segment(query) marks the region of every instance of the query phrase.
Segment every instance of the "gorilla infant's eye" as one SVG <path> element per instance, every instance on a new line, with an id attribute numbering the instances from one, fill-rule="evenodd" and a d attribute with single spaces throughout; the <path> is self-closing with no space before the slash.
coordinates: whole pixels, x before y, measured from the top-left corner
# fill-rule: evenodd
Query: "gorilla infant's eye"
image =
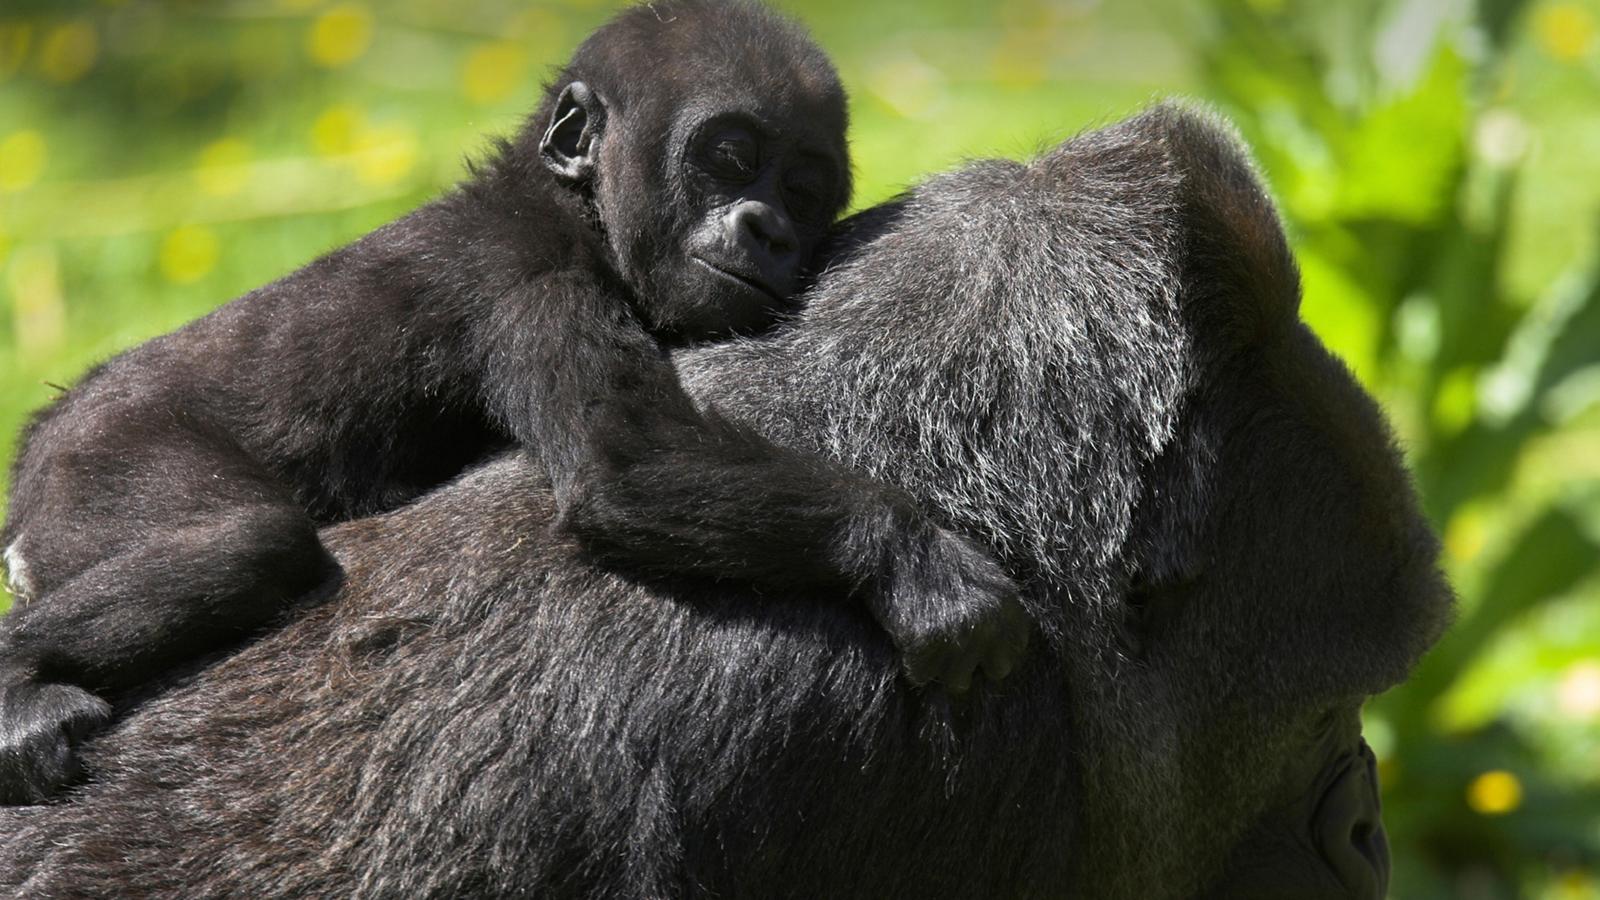
<path id="1" fill-rule="evenodd" d="M 717 132 L 705 143 L 702 155 L 703 166 L 711 175 L 728 180 L 740 181 L 749 179 L 759 167 L 759 145 L 753 134 L 743 129 L 724 129 Z"/>

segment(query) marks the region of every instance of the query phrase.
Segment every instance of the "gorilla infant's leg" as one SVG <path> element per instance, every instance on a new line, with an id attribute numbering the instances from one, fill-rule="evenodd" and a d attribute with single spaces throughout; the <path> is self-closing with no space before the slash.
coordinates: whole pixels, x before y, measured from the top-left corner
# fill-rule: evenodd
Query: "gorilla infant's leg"
<path id="1" fill-rule="evenodd" d="M 40 802 L 76 776 L 75 745 L 109 719 L 110 705 L 93 691 L 115 696 L 171 666 L 244 635 L 271 620 L 286 604 L 334 578 L 338 568 L 319 543 L 313 523 L 271 478 L 232 443 L 170 424 L 132 433 L 114 428 L 72 452 L 70 460 L 45 460 L 32 490 L 20 493 L 6 552 L 13 579 L 23 591 L 14 610 L 0 624 L 0 721 L 11 723 L 0 735 L 0 804 Z M 118 490 L 94 498 L 105 484 L 117 484 Z"/>

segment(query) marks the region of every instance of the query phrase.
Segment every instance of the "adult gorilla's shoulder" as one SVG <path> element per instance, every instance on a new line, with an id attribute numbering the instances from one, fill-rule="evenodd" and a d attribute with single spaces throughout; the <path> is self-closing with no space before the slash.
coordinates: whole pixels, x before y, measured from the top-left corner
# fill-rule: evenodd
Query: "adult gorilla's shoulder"
<path id="1" fill-rule="evenodd" d="M 955 708 L 898 680 L 890 646 L 854 606 L 695 585 L 642 584 L 589 565 L 547 528 L 552 503 L 523 461 L 503 458 L 411 507 L 327 533 L 349 577 L 342 595 L 137 711 L 89 752 L 97 777 L 64 805 L 11 816 L 0 852 L 0 884 L 32 895 L 334 896 L 1183 897 L 1211 884 L 1216 896 L 1380 897 L 1384 867 L 1372 776 L 1355 713 L 1363 697 L 1397 681 L 1437 634 L 1449 609 L 1430 538 L 1375 407 L 1297 319 L 1297 276 L 1271 205 L 1236 141 L 1203 115 L 1165 106 L 1021 164 L 983 163 L 934 179 L 857 226 L 794 325 L 768 340 L 718 345 L 678 360 L 696 398 L 789 444 L 826 451 L 906 488 L 947 524 L 984 538 L 1022 579 L 1046 637 L 1010 681 Z"/>

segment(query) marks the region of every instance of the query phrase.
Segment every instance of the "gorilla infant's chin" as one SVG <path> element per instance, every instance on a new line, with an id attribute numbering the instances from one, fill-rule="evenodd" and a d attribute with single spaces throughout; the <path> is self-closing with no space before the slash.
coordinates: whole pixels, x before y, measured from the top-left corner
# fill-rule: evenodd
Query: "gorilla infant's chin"
<path id="1" fill-rule="evenodd" d="M 724 259 L 689 257 L 661 265 L 653 281 L 660 286 L 655 293 L 661 298 L 654 306 L 662 311 L 663 318 L 672 323 L 670 334 L 681 343 L 696 343 L 738 335 L 753 335 L 767 330 L 797 301 L 792 295 L 792 285 L 782 294 L 760 282 L 754 276 L 742 274 L 739 266 Z"/>
<path id="2" fill-rule="evenodd" d="M 1359 703 L 1399 681 L 1444 627 L 1450 596 L 1435 572 L 1433 543 L 1376 407 L 1298 319 L 1298 279 L 1275 212 L 1237 139 L 1207 116 L 1168 105 L 1073 140 L 1031 163 L 979 162 L 844 225 L 832 260 L 801 312 L 771 335 L 680 353 L 678 367 L 698 401 L 794 447 L 822 451 L 901 487 L 946 525 L 986 542 L 1021 582 L 1042 637 L 1002 687 L 980 685 L 961 703 L 906 685 L 887 640 L 857 605 L 752 593 L 733 584 L 650 583 L 591 565 L 547 527 L 553 506 L 525 460 L 503 457 L 406 509 L 325 533 L 347 574 L 342 594 L 134 712 L 88 753 L 94 779 L 65 804 L 0 821 L 0 886 L 44 897 L 134 893 L 179 896 L 389 896 L 989 898 L 1381 898 L 1387 872 L 1372 760 L 1359 735 Z"/>

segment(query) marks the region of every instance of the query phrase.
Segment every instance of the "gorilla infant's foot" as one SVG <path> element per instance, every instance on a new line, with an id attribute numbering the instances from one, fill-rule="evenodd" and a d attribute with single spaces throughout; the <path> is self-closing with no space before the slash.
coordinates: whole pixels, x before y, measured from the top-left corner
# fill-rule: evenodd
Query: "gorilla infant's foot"
<path id="1" fill-rule="evenodd" d="M 78 687 L 57 683 L 41 683 L 30 678 L 12 678 L 0 688 L 0 805 L 27 805 L 42 803 L 78 775 L 77 747 L 85 737 L 104 726 L 110 720 L 111 708 L 104 700 Z"/>
<path id="2" fill-rule="evenodd" d="M 1019 662 L 1028 642 L 1031 624 L 1018 596 L 1017 587 L 988 552 L 970 539 L 936 528 L 925 542 L 896 562 L 891 582 L 875 604 L 874 613 L 901 652 L 907 677 L 916 685 L 938 682 L 955 695 L 966 692 L 979 668 L 992 682 L 1004 679 Z"/>

